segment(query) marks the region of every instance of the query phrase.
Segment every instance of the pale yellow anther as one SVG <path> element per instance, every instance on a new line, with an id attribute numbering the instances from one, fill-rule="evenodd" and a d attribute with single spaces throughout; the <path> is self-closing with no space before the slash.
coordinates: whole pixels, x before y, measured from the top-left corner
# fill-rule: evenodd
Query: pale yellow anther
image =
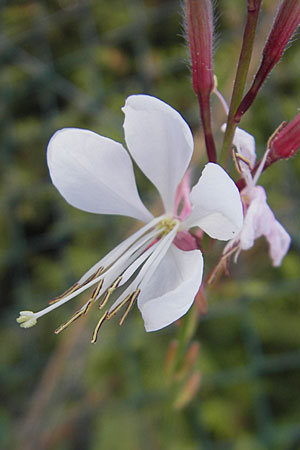
<path id="1" fill-rule="evenodd" d="M 37 324 L 37 320 L 35 315 L 36 314 L 31 311 L 22 311 L 21 310 L 20 315 L 16 320 L 20 325 L 23 328 L 29 328 Z"/>

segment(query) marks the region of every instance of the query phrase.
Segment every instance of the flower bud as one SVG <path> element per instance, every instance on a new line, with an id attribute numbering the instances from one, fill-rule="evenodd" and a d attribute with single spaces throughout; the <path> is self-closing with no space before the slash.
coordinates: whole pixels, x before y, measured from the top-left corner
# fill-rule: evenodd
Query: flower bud
<path id="1" fill-rule="evenodd" d="M 186 0 L 186 12 L 187 28 L 192 64 L 192 68 L 193 88 L 197 96 L 209 95 L 214 86 L 212 63 L 212 46 L 213 24 L 213 18 L 211 2 L 208 0 Z"/>
<path id="2" fill-rule="evenodd" d="M 290 123 L 285 126 L 280 128 L 278 132 L 271 138 L 269 146 L 270 150 L 268 157 L 269 164 L 274 162 L 280 159 L 287 159 L 293 156 L 297 151 L 300 147 L 300 113 L 298 113 L 294 119 Z"/>
<path id="3" fill-rule="evenodd" d="M 198 98 L 208 158 L 210 162 L 216 162 L 217 158 L 215 145 L 211 127 L 210 106 L 210 95 L 214 87 L 214 81 L 212 63 L 212 47 L 213 25 L 213 16 L 211 0 L 186 0 L 186 11 L 187 31 L 191 56 L 192 66 L 192 74 L 193 88 Z"/>
<path id="4" fill-rule="evenodd" d="M 243 99 L 234 117 L 235 122 L 238 123 L 243 115 L 249 108 L 255 99 L 258 92 L 268 75 L 276 64 L 278 63 L 291 37 L 299 25 L 300 19 L 300 0 L 282 0 L 280 5 L 272 28 L 264 48 L 262 60 L 251 87 Z"/>

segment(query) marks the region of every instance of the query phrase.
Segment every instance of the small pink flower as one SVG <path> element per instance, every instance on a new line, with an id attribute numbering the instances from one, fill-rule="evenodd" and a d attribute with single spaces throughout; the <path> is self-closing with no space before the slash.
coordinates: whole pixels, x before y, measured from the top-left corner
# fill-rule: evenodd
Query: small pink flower
<path id="1" fill-rule="evenodd" d="M 242 229 L 237 237 L 228 242 L 223 252 L 223 256 L 234 247 L 237 246 L 235 262 L 241 250 L 248 250 L 254 245 L 254 241 L 264 235 L 269 245 L 269 251 L 272 262 L 274 266 L 280 266 L 283 258 L 286 254 L 290 245 L 291 239 L 288 233 L 277 220 L 267 202 L 267 198 L 265 190 L 262 186 L 257 186 L 256 184 L 261 173 L 268 155 L 267 151 L 254 177 L 252 177 L 251 170 L 255 163 L 256 158 L 255 147 L 255 140 L 250 134 L 241 129 L 237 128 L 233 142 L 237 150 L 237 157 L 242 156 L 245 160 L 240 159 L 239 165 L 247 186 L 242 190 L 241 195 L 244 208 L 244 221 Z"/>

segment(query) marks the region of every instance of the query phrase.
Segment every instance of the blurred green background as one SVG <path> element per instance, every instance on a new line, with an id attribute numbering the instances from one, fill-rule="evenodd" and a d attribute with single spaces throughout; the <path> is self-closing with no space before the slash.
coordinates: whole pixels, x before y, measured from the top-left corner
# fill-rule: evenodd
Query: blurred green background
<path id="1" fill-rule="evenodd" d="M 19 310 L 38 310 L 47 305 L 48 299 L 63 291 L 96 261 L 130 232 L 135 224 L 129 219 L 97 216 L 78 211 L 66 204 L 50 182 L 45 159 L 47 142 L 55 130 L 67 126 L 87 128 L 123 142 L 121 105 L 129 94 L 146 93 L 159 97 L 180 111 L 193 129 L 196 143 L 195 176 L 199 176 L 201 164 L 206 163 L 197 102 L 191 87 L 188 54 L 184 39 L 182 4 L 175 0 L 76 0 L 8 1 L 1 0 L 0 73 L 1 148 L 0 155 L 1 188 L 0 245 L 1 320 L 0 337 L 0 448 L 30 450 L 137 450 L 141 449 L 196 450 L 208 449 L 259 450 L 295 450 L 300 448 L 300 372 L 299 219 L 300 157 L 277 163 L 260 178 L 266 188 L 270 205 L 293 239 L 290 251 L 280 268 L 271 268 L 266 242 L 261 238 L 250 252 L 241 254 L 238 265 L 232 265 L 232 277 L 222 279 L 208 290 L 208 312 L 200 320 L 194 340 L 201 345 L 192 373 L 201 374 L 200 385 L 190 402 L 180 408 L 178 403 L 189 374 L 184 374 L 170 384 L 165 368 L 167 348 L 179 333 L 176 325 L 155 333 L 146 334 L 137 308 L 130 314 L 122 328 L 112 321 L 103 327 L 97 345 L 88 343 L 97 318 L 93 310 L 87 319 L 81 319 L 58 337 L 52 331 L 70 316 L 79 303 L 68 304 L 38 322 L 37 326 L 29 330 L 20 329 L 15 322 Z M 299 45 L 294 41 L 240 125 L 256 137 L 258 156 L 263 154 L 268 137 L 283 120 L 290 120 L 296 115 L 300 91 L 299 78 Z M 217 0 L 215 4 L 216 20 L 215 69 L 221 91 L 229 101 L 245 18 L 245 1 Z M 263 4 L 249 81 L 253 75 L 278 2 L 267 0 Z M 225 119 L 220 103 L 213 98 L 214 127 L 217 143 L 221 142 L 220 126 Z M 155 196 L 154 189 L 137 173 L 141 194 L 150 205 Z M 216 245 L 216 251 L 206 255 L 206 274 L 211 270 L 223 245 Z"/>

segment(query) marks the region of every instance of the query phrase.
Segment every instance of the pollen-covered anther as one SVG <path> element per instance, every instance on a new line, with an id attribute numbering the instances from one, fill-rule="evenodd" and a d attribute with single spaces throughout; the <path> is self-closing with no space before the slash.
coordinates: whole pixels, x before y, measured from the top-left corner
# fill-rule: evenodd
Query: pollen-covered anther
<path id="1" fill-rule="evenodd" d="M 22 311 L 21 310 L 20 315 L 16 320 L 20 325 L 20 327 L 25 328 L 29 328 L 37 324 L 36 314 L 31 311 Z"/>
<path id="2" fill-rule="evenodd" d="M 122 279 L 122 276 L 119 276 L 114 282 L 107 290 L 105 294 L 103 299 L 99 305 L 99 309 L 101 309 L 105 306 L 109 299 L 111 295 L 115 290 L 118 286 Z"/>

